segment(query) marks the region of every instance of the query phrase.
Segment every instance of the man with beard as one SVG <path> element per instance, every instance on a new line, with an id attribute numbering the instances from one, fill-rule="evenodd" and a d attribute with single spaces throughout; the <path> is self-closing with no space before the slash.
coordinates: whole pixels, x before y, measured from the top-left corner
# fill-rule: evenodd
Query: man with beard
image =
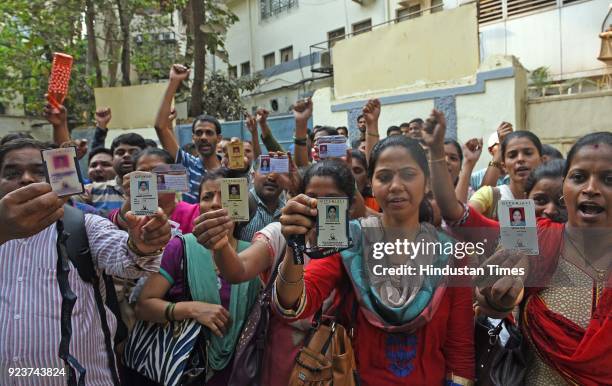
<path id="1" fill-rule="evenodd" d="M 215 118 L 208 115 L 198 116 L 194 121 L 192 127 L 192 140 L 199 154 L 198 158 L 181 149 L 172 127 L 172 117 L 176 115 L 172 110 L 172 102 L 176 92 L 183 82 L 188 79 L 190 71 L 187 67 L 175 63 L 170 70 L 168 86 L 161 103 L 155 123 L 156 132 L 163 148 L 167 151 L 181 164 L 188 170 L 190 191 L 183 194 L 183 200 L 189 203 L 199 203 L 199 188 L 202 177 L 207 171 L 219 168 L 221 164 L 216 152 L 218 142 L 222 139 L 220 122 Z"/>
<path id="2" fill-rule="evenodd" d="M 283 189 L 280 184 L 278 173 L 262 174 L 258 172 L 253 172 L 252 180 L 253 182 L 253 187 L 250 191 L 249 195 L 250 221 L 239 230 L 239 240 L 252 240 L 254 234 L 262 229 L 267 225 L 275 221 L 279 221 L 281 210 L 285 203 L 280 197 Z M 253 208 L 256 208 L 253 215 Z"/>

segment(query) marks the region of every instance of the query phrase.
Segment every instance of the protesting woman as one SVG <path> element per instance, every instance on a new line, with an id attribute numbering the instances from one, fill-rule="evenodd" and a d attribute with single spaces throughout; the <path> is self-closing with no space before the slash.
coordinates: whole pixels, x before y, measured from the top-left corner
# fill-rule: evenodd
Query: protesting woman
<path id="1" fill-rule="evenodd" d="M 351 222 L 350 233 L 353 243 L 351 248 L 323 259 L 311 261 L 307 267 L 295 263 L 292 249 L 288 247 L 275 284 L 274 298 L 279 313 L 290 320 L 309 318 L 319 310 L 323 301 L 333 290 L 346 291 L 340 295 L 342 299 L 341 308 L 346 319 L 353 321 L 354 335 L 353 344 L 363 385 L 454 384 L 470 384 L 474 373 L 473 317 L 471 289 L 458 286 L 439 276 L 417 275 L 394 275 L 378 271 L 373 265 L 380 264 L 388 269 L 412 265 L 414 260 L 397 252 L 372 259 L 370 248 L 373 242 L 395 242 L 398 235 L 410 241 L 446 242 L 450 240 L 421 218 L 429 174 L 427 158 L 419 142 L 402 136 L 391 136 L 374 145 L 370 158 L 368 173 L 372 181 L 372 190 L 383 211 L 382 216 Z M 317 215 L 317 200 L 300 194 L 286 204 L 281 217 L 282 231 L 286 238 L 296 235 L 305 235 L 307 239 L 314 239 L 314 222 L 312 217 Z M 423 254 L 416 257 L 416 261 L 438 267 L 456 264 L 453 256 L 441 254 Z M 445 125 L 444 116 L 436 111 L 438 125 Z M 351 318 L 353 305 L 357 305 L 357 317 Z M 446 161 L 443 153 L 431 162 Z M 370 110 L 365 114 L 377 114 Z"/>
<path id="2" fill-rule="evenodd" d="M 501 278 L 480 285 L 477 292 L 477 312 L 496 318 L 506 318 L 518 305 L 520 310 L 519 318 L 521 330 L 526 338 L 527 360 L 526 385 L 555 384 L 601 385 L 610 383 L 612 372 L 610 357 L 612 350 L 612 297 L 610 272 L 612 267 L 612 133 L 602 132 L 587 135 L 578 140 L 569 152 L 564 173 L 563 200 L 567 209 L 567 223 L 557 223 L 548 218 L 539 218 L 537 222 L 539 256 L 528 257 L 512 250 L 500 250 L 484 263 L 525 269 L 525 275 Z M 434 175 L 434 190 L 444 218 L 462 228 L 491 227 L 490 221 L 472 208 L 445 200 L 446 190 L 450 181 L 447 172 L 440 167 L 431 171 Z M 477 232 L 463 232 L 474 240 L 479 240 Z"/>
<path id="3" fill-rule="evenodd" d="M 218 235 L 226 233 L 227 209 L 221 209 L 205 213 L 196 227 L 195 232 L 201 242 L 215 249 L 214 257 L 222 275 L 230 282 L 237 283 L 260 277 L 265 284 L 270 280 L 273 269 L 285 255 L 286 241 L 281 232 L 281 224 L 277 222 L 271 223 L 255 234 L 251 246 L 239 253 L 224 242 L 216 242 Z M 286 386 L 295 363 L 295 358 L 311 325 L 310 320 L 298 321 L 288 324 L 275 314 L 271 314 L 269 330 L 266 340 L 266 347 L 261 372 L 261 384 L 268 386 Z M 302 186 L 292 193 L 302 192 L 309 197 L 353 197 L 355 193 L 355 181 L 346 163 L 338 159 L 325 159 L 309 166 L 300 182 Z M 328 310 L 334 296 L 330 296 L 323 311 Z M 306 255 L 304 264 L 308 265 L 310 260 Z"/>
<path id="4" fill-rule="evenodd" d="M 174 238 L 168 244 L 164 252 L 159 273 L 151 275 L 144 286 L 137 305 L 137 315 L 139 319 L 162 323 L 171 320 L 195 319 L 209 330 L 207 346 L 207 357 L 209 372 L 205 385 L 226 385 L 229 379 L 233 354 L 244 323 L 260 289 L 260 282 L 255 279 L 232 285 L 219 274 L 209 250 L 200 245 L 192 233 L 180 238 Z M 220 182 L 224 176 L 221 171 L 205 173 L 200 188 L 200 212 L 204 213 L 221 208 L 221 197 Z M 239 241 L 233 236 L 233 223 L 230 223 L 227 244 L 232 248 L 238 251 L 246 249 L 250 243 Z M 187 284 L 193 299 L 186 301 L 181 297 Z M 187 283 L 183 281 L 182 266 L 183 258 L 187 264 Z"/>

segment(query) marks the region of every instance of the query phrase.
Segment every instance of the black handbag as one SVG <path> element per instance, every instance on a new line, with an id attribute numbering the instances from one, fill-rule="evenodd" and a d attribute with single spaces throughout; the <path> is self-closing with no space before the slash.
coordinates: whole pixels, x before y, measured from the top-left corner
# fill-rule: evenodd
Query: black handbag
<path id="1" fill-rule="evenodd" d="M 526 362 L 523 350 L 523 337 L 519 329 L 514 325 L 503 320 L 494 327 L 485 316 L 476 318 L 475 333 L 476 357 L 476 385 L 485 386 L 516 386 L 523 385 L 526 372 Z M 504 347 L 500 340 L 499 335 L 504 325 L 510 336 Z"/>

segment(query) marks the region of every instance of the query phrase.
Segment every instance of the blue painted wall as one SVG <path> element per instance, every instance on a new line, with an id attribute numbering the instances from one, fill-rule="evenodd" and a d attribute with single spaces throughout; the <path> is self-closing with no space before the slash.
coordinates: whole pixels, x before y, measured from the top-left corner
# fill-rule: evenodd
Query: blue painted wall
<path id="1" fill-rule="evenodd" d="M 287 115 L 268 117 L 268 123 L 272 132 L 278 142 L 287 150 L 293 143 L 293 138 L 295 130 L 295 123 L 293 115 Z M 226 138 L 237 137 L 243 140 L 250 140 L 251 136 L 247 129 L 244 120 L 221 123 L 222 129 L 222 135 Z M 182 146 L 192 141 L 191 125 L 177 125 L 175 131 L 180 144 Z M 308 127 L 312 129 L 312 118 L 308 122 Z M 262 151 L 267 152 L 267 150 L 261 141 Z"/>

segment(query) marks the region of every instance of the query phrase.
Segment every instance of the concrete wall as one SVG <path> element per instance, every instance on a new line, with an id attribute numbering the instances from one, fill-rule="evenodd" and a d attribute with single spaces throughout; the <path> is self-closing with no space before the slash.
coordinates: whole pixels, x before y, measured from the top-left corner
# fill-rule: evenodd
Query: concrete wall
<path id="1" fill-rule="evenodd" d="M 335 97 L 340 99 L 366 93 L 395 90 L 418 83 L 437 83 L 473 75 L 479 66 L 478 31 L 475 3 L 454 9 L 423 16 L 407 22 L 394 23 L 337 43 L 333 51 Z M 364 60 L 364 55 L 368 56 L 369 60 Z"/>
<path id="2" fill-rule="evenodd" d="M 609 0 L 589 0 L 567 5 L 561 7 L 519 16 L 509 19 L 480 26 L 480 40 L 483 57 L 499 54 L 516 56 L 529 71 L 541 66 L 549 67 L 551 74 L 558 78 L 574 78 L 600 74 L 605 71 L 605 65 L 597 60 L 601 42 L 598 37 L 603 19 L 607 13 Z"/>
<path id="3" fill-rule="evenodd" d="M 563 152 L 567 152 L 572 143 L 580 137 L 591 132 L 604 131 L 612 131 L 612 91 L 605 91 L 584 94 L 555 96 L 530 99 L 527 105 L 527 122 L 529 129 L 535 133 L 546 143 L 554 145 Z"/>
<path id="4" fill-rule="evenodd" d="M 426 118 L 433 108 L 441 109 L 449 118 L 448 123 L 447 137 L 454 138 L 462 142 L 474 137 L 483 137 L 485 142 L 490 134 L 496 130 L 501 121 L 508 121 L 518 129 L 523 129 L 525 125 L 526 75 L 521 65 L 514 58 L 494 57 L 486 60 L 469 82 L 458 83 L 454 81 L 447 82 L 444 86 L 433 89 L 426 87 L 406 93 L 394 94 L 386 94 L 380 97 L 382 109 L 379 125 L 380 137 L 385 137 L 387 128 L 392 125 L 397 125 L 417 117 Z M 363 95 L 361 99 L 356 98 L 348 102 L 335 99 L 331 88 L 316 90 L 313 100 L 315 104 L 313 125 L 348 126 L 351 136 L 357 136 L 356 119 L 370 95 Z M 488 154 L 484 154 L 476 167 L 484 167 L 490 160 Z"/>

